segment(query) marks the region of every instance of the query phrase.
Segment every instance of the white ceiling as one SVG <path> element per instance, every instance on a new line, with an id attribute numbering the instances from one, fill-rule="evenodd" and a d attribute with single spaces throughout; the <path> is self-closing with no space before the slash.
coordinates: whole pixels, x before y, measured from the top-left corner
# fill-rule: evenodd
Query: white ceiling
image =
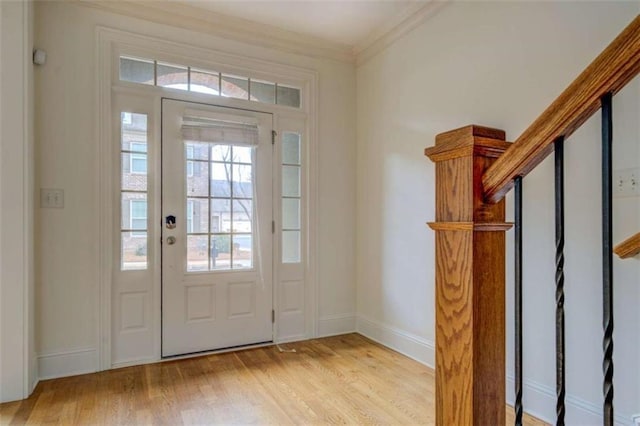
<path id="1" fill-rule="evenodd" d="M 227 15 L 277 27 L 282 29 L 312 36 L 336 43 L 354 47 L 365 43 L 371 36 L 399 18 L 408 14 L 421 5 L 426 4 L 427 0 L 269 0 L 173 0 L 187 3 L 192 6 L 220 14 Z"/>

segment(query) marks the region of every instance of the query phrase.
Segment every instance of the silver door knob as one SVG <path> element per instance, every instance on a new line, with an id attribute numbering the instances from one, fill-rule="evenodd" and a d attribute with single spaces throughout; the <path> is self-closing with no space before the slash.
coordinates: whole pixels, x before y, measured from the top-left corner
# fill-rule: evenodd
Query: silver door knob
<path id="1" fill-rule="evenodd" d="M 168 238 L 167 236 L 167 241 L 168 245 L 172 245 L 175 244 L 176 240 L 177 239 L 173 236 L 169 236 Z"/>

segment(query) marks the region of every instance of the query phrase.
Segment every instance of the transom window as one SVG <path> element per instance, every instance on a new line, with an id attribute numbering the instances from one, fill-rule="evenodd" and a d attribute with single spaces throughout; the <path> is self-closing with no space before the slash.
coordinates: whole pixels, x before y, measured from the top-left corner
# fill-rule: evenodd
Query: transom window
<path id="1" fill-rule="evenodd" d="M 182 65 L 165 63 L 154 60 L 120 56 L 120 80 L 129 82 L 188 91 L 265 103 L 300 108 L 301 104 L 301 89 L 284 84 L 251 78 L 247 76 L 232 75 L 216 71 L 200 69 Z"/>

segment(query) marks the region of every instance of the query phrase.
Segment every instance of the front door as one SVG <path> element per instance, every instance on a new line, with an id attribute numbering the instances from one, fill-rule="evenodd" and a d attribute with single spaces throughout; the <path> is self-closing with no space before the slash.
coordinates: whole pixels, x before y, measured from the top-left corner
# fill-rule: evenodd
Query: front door
<path id="1" fill-rule="evenodd" d="M 272 116 L 268 114 L 164 99 L 162 108 L 162 357 L 172 356 L 272 341 Z"/>

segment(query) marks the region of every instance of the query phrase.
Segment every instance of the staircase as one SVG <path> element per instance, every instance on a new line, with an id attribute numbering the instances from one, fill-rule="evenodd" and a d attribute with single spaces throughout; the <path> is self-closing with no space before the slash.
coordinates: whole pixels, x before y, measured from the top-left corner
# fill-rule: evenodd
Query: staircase
<path id="1" fill-rule="evenodd" d="M 515 424 L 522 424 L 523 410 L 522 395 L 522 179 L 552 152 L 555 158 L 556 314 L 556 424 L 565 425 L 565 410 L 564 242 L 564 141 L 599 110 L 602 117 L 602 194 L 603 394 L 603 425 L 614 425 L 613 348 L 613 314 L 612 167 L 612 98 L 640 72 L 640 16 L 638 16 L 513 143 L 508 143 L 502 130 L 472 125 L 437 135 L 435 145 L 424 152 L 436 165 L 436 220 L 428 225 L 435 231 L 436 261 L 436 424 L 441 425 L 505 425 L 505 232 L 515 225 Z M 515 188 L 515 224 L 505 222 L 505 194 Z M 626 255 L 640 251 L 638 236 L 634 236 L 617 247 Z"/>

